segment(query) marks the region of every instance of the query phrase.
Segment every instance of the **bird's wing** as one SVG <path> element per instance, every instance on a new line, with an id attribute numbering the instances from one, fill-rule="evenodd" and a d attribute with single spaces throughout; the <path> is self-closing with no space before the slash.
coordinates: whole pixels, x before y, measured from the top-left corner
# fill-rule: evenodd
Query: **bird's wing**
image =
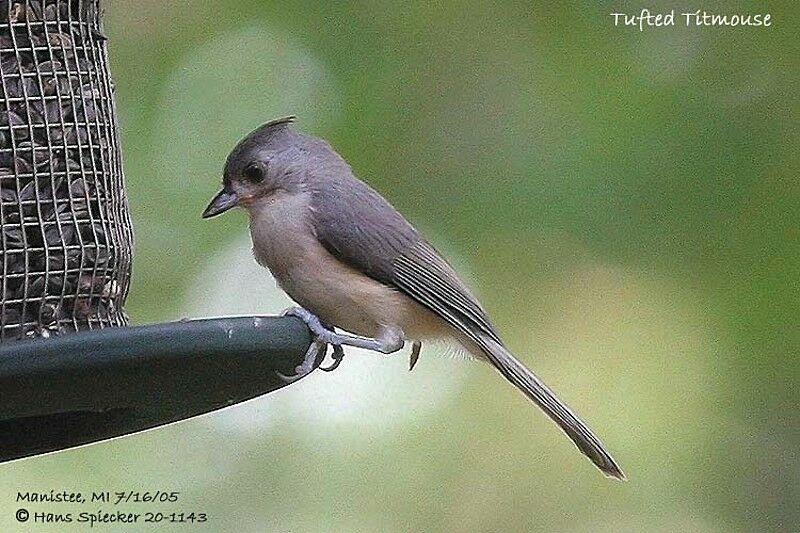
<path id="1" fill-rule="evenodd" d="M 502 345 L 500 338 L 494 326 L 477 300 L 460 280 L 454 270 L 428 242 L 421 240 L 395 258 L 392 284 L 438 315 L 474 341 L 483 336 L 487 337 Z"/>
<path id="2" fill-rule="evenodd" d="M 312 227 L 318 240 L 330 254 L 346 264 L 370 277 L 388 285 L 392 284 L 394 259 L 405 249 L 413 245 L 420 237 L 414 228 L 376 192 L 365 184 L 354 179 L 343 181 L 331 181 L 312 193 Z"/>
<path id="3" fill-rule="evenodd" d="M 353 268 L 404 293 L 445 320 L 473 340 L 484 335 L 502 345 L 499 335 L 477 300 L 460 280 L 451 266 L 387 201 L 362 181 L 348 180 L 344 182 L 331 183 L 313 194 L 312 207 L 314 222 L 313 226 L 318 240 L 333 256 Z"/>

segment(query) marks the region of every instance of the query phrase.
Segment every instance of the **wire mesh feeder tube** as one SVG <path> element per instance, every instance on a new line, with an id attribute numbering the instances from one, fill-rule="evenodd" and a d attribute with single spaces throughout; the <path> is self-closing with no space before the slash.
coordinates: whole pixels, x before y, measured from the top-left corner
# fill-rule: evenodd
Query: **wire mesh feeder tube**
<path id="1" fill-rule="evenodd" d="M 132 232 L 127 204 L 105 39 L 102 33 L 98 0 L 20 1 L 0 1 L 0 216 L 2 223 L 0 250 L 0 280 L 3 295 L 0 301 L 0 341 L 128 324 L 123 306 L 128 290 L 131 261 Z"/>

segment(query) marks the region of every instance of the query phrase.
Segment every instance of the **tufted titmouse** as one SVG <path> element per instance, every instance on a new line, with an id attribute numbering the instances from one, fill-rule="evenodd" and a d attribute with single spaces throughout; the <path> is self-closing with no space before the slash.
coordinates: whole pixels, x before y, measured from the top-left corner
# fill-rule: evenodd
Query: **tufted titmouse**
<path id="1" fill-rule="evenodd" d="M 488 362 L 548 415 L 605 475 L 624 480 L 624 474 L 599 439 L 543 382 L 508 351 L 486 313 L 449 264 L 420 233 L 377 192 L 354 176 L 348 164 L 324 140 L 296 132 L 291 126 L 293 116 L 266 123 L 241 140 L 226 160 L 222 189 L 203 212 L 203 218 L 213 217 L 239 205 L 247 209 L 255 259 L 271 271 L 281 288 L 302 307 L 287 312 L 304 320 L 315 335 L 315 345 L 333 344 L 335 367 L 342 358 L 342 344 L 390 353 L 400 350 L 406 341 L 413 341 L 412 366 L 419 353 L 420 341 L 446 338 L 477 358 Z M 304 364 L 296 368 L 297 376 L 310 372 L 317 352 L 313 344 Z M 350 333 L 336 333 L 334 327 Z"/>

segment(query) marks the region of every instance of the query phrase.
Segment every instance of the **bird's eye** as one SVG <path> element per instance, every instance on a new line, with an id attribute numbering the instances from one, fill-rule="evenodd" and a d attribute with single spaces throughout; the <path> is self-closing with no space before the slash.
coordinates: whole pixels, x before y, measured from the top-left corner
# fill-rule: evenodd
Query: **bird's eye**
<path id="1" fill-rule="evenodd" d="M 264 178 L 264 168 L 260 164 L 256 163 L 252 163 L 243 169 L 243 176 L 248 180 L 252 182 L 261 182 Z"/>

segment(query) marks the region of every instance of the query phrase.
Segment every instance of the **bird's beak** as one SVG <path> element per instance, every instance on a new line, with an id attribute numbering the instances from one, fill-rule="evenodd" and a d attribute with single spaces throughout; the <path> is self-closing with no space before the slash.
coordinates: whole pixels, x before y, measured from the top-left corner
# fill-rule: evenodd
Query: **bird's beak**
<path id="1" fill-rule="evenodd" d="M 234 192 L 229 192 L 223 189 L 214 197 L 202 214 L 202 218 L 208 218 L 216 216 L 236 206 L 239 201 L 238 195 Z"/>

